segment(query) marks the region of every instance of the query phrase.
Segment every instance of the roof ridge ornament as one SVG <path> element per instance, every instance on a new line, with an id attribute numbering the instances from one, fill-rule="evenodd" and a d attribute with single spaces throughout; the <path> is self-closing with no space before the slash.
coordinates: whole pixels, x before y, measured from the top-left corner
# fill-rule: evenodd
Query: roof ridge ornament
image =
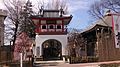
<path id="1" fill-rule="evenodd" d="M 60 17 L 62 17 L 64 13 L 62 6 L 60 9 Z"/>
<path id="2" fill-rule="evenodd" d="M 43 16 L 43 14 L 44 6 L 40 6 L 42 7 L 39 9 L 39 15 L 42 16 Z"/>
<path id="3" fill-rule="evenodd" d="M 111 10 L 107 10 L 105 13 L 105 16 L 110 16 L 111 14 Z"/>

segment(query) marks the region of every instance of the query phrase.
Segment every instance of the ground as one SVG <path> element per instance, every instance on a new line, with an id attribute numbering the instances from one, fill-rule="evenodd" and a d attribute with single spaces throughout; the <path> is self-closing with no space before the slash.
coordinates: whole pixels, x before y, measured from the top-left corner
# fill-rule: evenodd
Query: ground
<path id="1" fill-rule="evenodd" d="M 35 64 L 37 65 L 34 67 L 101 67 L 98 65 L 103 64 L 117 63 L 120 63 L 120 61 L 114 61 L 100 62 L 89 63 L 85 63 L 73 64 L 66 63 L 59 61 L 46 61 L 39 64 Z"/>

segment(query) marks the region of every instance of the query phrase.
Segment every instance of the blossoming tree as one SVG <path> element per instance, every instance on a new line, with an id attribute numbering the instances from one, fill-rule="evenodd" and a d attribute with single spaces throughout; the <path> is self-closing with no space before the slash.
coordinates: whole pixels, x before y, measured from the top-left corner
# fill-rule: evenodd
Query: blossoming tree
<path id="1" fill-rule="evenodd" d="M 27 56 L 27 53 L 31 52 L 32 42 L 32 41 L 27 35 L 25 32 L 21 32 L 23 33 L 19 33 L 21 34 L 17 36 L 19 37 L 16 38 L 14 52 L 14 60 L 19 60 L 20 58 L 19 54 L 22 53 L 23 53 L 23 60 L 26 60 Z"/>

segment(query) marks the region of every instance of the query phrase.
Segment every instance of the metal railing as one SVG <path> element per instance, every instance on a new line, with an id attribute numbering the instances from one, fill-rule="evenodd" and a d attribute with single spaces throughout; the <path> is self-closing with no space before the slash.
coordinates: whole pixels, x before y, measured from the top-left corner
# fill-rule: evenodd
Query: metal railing
<path id="1" fill-rule="evenodd" d="M 94 62 L 98 61 L 98 57 L 94 56 L 82 56 L 78 57 L 69 57 L 70 61 L 70 63 L 75 63 L 88 62 Z"/>

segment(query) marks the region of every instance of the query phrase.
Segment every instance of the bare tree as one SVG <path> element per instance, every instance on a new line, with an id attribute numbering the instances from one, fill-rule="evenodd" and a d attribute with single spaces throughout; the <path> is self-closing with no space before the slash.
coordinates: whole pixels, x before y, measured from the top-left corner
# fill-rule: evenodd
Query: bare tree
<path id="1" fill-rule="evenodd" d="M 69 34 L 68 39 L 68 54 L 71 56 L 76 57 L 85 56 L 86 54 L 86 49 L 85 51 L 86 47 L 86 41 L 84 37 L 83 38 L 81 34 L 77 32 L 78 33 L 73 32 Z"/>
<path id="2" fill-rule="evenodd" d="M 50 0 L 46 3 L 45 4 L 44 0 L 39 0 L 38 3 L 38 8 L 36 8 L 40 10 L 41 9 L 41 5 L 44 9 L 49 9 L 58 10 L 62 8 L 64 12 L 64 14 L 67 14 L 68 12 L 68 8 L 66 0 Z"/>
<path id="3" fill-rule="evenodd" d="M 105 8 L 110 10 L 116 13 L 119 13 L 120 11 L 120 1 L 118 0 L 101 0 L 102 3 Z"/>
<path id="4" fill-rule="evenodd" d="M 48 9 L 57 9 L 58 10 L 62 8 L 64 12 L 66 9 L 67 11 L 67 4 L 65 0 L 51 0 L 48 4 Z"/>
<path id="5" fill-rule="evenodd" d="M 104 18 L 105 17 L 105 13 L 106 13 L 108 9 L 104 7 L 104 6 L 103 2 L 100 2 L 96 1 L 95 3 L 90 6 L 90 11 L 89 9 L 90 16 L 91 14 L 93 18 L 94 17 L 96 21 L 96 19 L 100 19 L 108 26 L 109 26 L 106 22 Z"/>
<path id="6" fill-rule="evenodd" d="M 90 6 L 90 11 L 89 9 L 90 16 L 91 14 L 94 18 L 98 19 L 102 19 L 102 21 L 106 24 L 107 24 L 104 20 L 105 13 L 109 10 L 114 13 L 119 13 L 120 11 L 120 1 L 118 0 L 99 0 L 101 1 L 97 1 Z"/>
<path id="7" fill-rule="evenodd" d="M 15 44 L 16 36 L 17 36 L 18 26 L 20 22 L 20 13 L 22 10 L 23 2 L 22 2 L 19 0 L 4 0 L 4 3 L 7 9 L 9 14 L 8 17 L 14 26 L 12 29 L 13 31 L 14 29 L 13 40 L 13 46 Z"/>
<path id="8" fill-rule="evenodd" d="M 13 47 L 15 45 L 15 41 L 18 33 L 22 32 L 26 32 L 29 36 L 33 36 L 30 34 L 34 34 L 34 29 L 33 28 L 34 26 L 30 18 L 30 17 L 32 13 L 32 7 L 31 9 L 32 6 L 30 1 L 28 0 L 27 3 L 22 0 L 4 0 L 4 3 L 7 8 L 7 9 L 9 13 L 8 18 L 9 22 L 5 21 L 9 24 L 12 24 L 9 28 L 8 25 L 6 25 L 7 29 L 6 28 L 7 33 L 5 34 L 9 36 L 10 34 L 14 36 L 12 37 L 13 39 Z"/>
<path id="9" fill-rule="evenodd" d="M 98 2 L 96 2 L 90 6 L 90 10 L 89 11 L 91 15 L 97 19 L 102 19 L 104 16 L 105 9 L 103 7 L 102 3 Z"/>

